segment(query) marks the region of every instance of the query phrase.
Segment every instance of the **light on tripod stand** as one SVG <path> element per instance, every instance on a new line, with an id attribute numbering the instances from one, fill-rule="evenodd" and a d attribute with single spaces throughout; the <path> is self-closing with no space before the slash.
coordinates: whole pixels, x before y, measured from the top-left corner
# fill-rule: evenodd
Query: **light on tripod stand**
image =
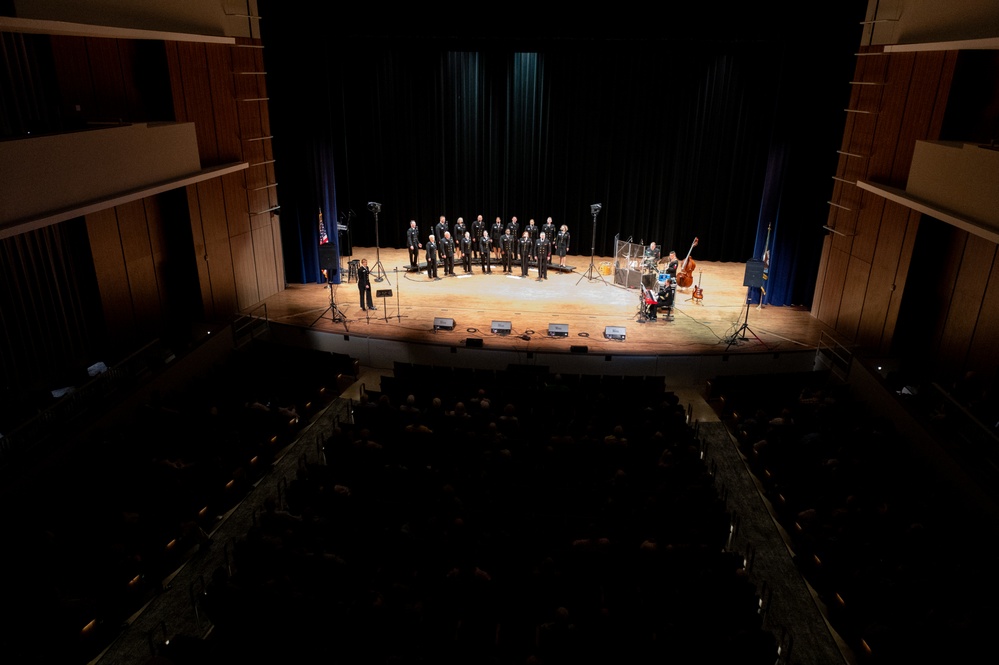
<path id="1" fill-rule="evenodd" d="M 369 211 L 377 213 L 381 211 L 382 205 L 376 202 L 369 202 L 367 205 Z"/>
<path id="2" fill-rule="evenodd" d="M 591 214 L 595 215 L 601 210 L 602 206 L 601 204 L 597 203 L 593 204 L 592 203 L 590 207 L 591 209 Z"/>

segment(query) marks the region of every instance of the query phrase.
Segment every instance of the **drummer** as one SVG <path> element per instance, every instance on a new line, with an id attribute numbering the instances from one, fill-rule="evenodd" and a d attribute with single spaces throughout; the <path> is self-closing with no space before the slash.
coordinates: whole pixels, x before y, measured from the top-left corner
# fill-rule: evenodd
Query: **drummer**
<path id="1" fill-rule="evenodd" d="M 649 246 L 646 249 L 644 255 L 644 266 L 654 271 L 660 258 L 660 254 L 661 250 L 657 246 L 655 242 L 651 242 Z"/>

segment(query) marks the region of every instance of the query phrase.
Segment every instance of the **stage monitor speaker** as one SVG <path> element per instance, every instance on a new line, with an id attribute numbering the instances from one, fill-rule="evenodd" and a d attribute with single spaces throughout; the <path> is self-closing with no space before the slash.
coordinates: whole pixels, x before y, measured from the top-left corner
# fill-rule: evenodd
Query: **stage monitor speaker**
<path id="1" fill-rule="evenodd" d="M 568 324 L 564 324 L 550 323 L 548 329 L 548 333 L 550 337 L 568 337 Z"/>
<path id="2" fill-rule="evenodd" d="M 491 326 L 491 332 L 500 335 L 507 335 L 511 333 L 512 325 L 510 321 L 492 321 Z"/>
<path id="3" fill-rule="evenodd" d="M 466 342 L 465 344 L 466 348 L 483 348 L 483 338 L 473 338 L 469 337 L 471 338 L 466 338 Z"/>
<path id="4" fill-rule="evenodd" d="M 765 275 L 764 271 L 766 266 L 763 260 L 751 259 L 747 261 L 746 266 L 743 286 L 754 288 L 759 288 L 764 286 L 765 282 Z"/>
<path id="5" fill-rule="evenodd" d="M 606 326 L 604 335 L 606 339 L 621 340 L 626 340 L 626 327 L 610 326 Z"/>
<path id="6" fill-rule="evenodd" d="M 329 243 L 318 246 L 319 250 L 320 268 L 327 271 L 327 280 L 333 282 L 338 282 L 339 258 L 335 246 Z"/>
<path id="7" fill-rule="evenodd" d="M 588 353 L 588 346 L 584 345 L 573 345 L 569 347 L 571 353 L 584 353 L 582 354 Z"/>
<path id="8" fill-rule="evenodd" d="M 449 331 L 454 329 L 455 325 L 453 318 L 448 318 L 434 317 L 433 328 L 435 331 L 440 330 L 447 330 Z"/>

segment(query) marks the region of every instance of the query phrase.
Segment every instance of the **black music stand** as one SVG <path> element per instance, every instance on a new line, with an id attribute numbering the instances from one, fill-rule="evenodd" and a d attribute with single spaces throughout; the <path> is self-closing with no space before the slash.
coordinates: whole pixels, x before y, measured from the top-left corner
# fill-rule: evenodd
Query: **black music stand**
<path id="1" fill-rule="evenodd" d="M 744 284 L 747 288 L 746 307 L 746 311 L 744 323 L 736 332 L 732 334 L 727 343 L 726 350 L 734 344 L 738 342 L 748 340 L 746 333 L 750 334 L 766 348 L 770 351 L 770 347 L 759 338 L 756 334 L 748 325 L 748 316 L 751 305 L 751 294 L 753 288 L 759 288 L 763 285 L 764 263 L 762 260 L 751 259 L 747 261 L 744 279 Z"/>

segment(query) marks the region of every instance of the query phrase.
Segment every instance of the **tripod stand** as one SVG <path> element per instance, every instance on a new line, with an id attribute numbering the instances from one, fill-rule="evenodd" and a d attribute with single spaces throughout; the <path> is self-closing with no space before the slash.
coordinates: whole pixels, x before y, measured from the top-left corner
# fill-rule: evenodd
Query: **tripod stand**
<path id="1" fill-rule="evenodd" d="M 726 350 L 734 344 L 740 341 L 747 341 L 746 332 L 750 334 L 766 348 L 769 350 L 770 348 L 767 344 L 762 341 L 748 325 L 748 317 L 750 306 L 750 293 L 752 286 L 749 291 L 747 291 L 745 320 L 738 330 L 729 338 Z"/>
<path id="2" fill-rule="evenodd" d="M 335 297 L 335 293 L 332 282 L 327 279 L 327 286 L 329 293 L 329 305 L 315 320 L 310 327 L 313 326 L 326 316 L 329 311 L 331 320 L 335 323 L 343 323 L 346 330 L 346 317 L 336 304 Z"/>
<path id="3" fill-rule="evenodd" d="M 371 270 L 371 274 L 375 282 L 387 281 L 387 274 L 380 260 L 379 226 L 378 221 L 378 215 L 381 210 L 381 204 L 376 202 L 368 202 L 368 208 L 374 215 L 376 238 L 376 262 Z"/>
<path id="4" fill-rule="evenodd" d="M 584 278 L 590 281 L 597 279 L 601 280 L 604 284 L 608 284 L 594 264 L 595 246 L 595 242 L 596 224 L 597 216 L 603 205 L 599 204 L 591 204 L 591 212 L 593 219 L 591 242 L 591 252 L 590 263 L 588 269 L 580 278 L 577 282 L 577 286 Z"/>

